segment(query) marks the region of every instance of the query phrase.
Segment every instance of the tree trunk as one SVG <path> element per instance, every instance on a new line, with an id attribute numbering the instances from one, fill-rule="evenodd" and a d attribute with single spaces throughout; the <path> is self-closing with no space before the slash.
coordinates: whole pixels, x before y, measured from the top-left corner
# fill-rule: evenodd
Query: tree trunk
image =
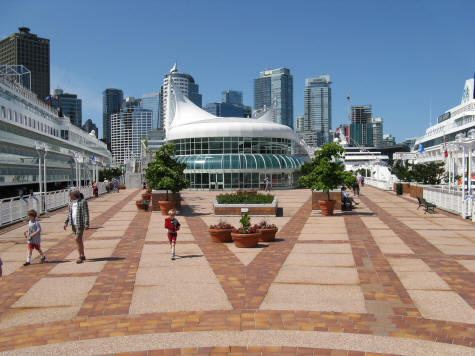
<path id="1" fill-rule="evenodd" d="M 329 190 L 326 191 L 328 199 L 326 200 L 330 201 L 330 197 Z"/>
<path id="2" fill-rule="evenodd" d="M 168 198 L 168 188 L 166 191 L 166 201 L 170 200 Z"/>

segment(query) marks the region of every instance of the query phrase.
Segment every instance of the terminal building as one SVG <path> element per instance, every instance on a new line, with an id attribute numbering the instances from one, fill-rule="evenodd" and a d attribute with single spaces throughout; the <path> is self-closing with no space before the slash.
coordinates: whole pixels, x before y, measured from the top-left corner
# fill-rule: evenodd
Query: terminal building
<path id="1" fill-rule="evenodd" d="M 200 108 L 182 93 L 180 89 L 172 84 L 168 93 L 169 101 L 167 107 L 167 114 L 169 125 L 166 131 L 166 142 L 175 144 L 177 160 L 186 163 L 185 173 L 191 184 L 190 188 L 207 190 L 212 189 L 264 189 L 264 177 L 269 177 L 273 188 L 286 188 L 295 187 L 297 179 L 294 172 L 301 167 L 304 159 L 292 155 L 294 145 L 298 144 L 298 140 L 290 126 L 272 122 L 272 111 L 267 111 L 257 118 L 218 117 Z"/>

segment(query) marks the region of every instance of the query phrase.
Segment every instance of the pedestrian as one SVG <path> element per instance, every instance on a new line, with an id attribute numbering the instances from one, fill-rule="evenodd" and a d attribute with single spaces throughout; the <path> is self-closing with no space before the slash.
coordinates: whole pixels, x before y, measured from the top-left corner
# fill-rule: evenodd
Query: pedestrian
<path id="1" fill-rule="evenodd" d="M 115 192 L 119 193 L 119 187 L 118 189 L 119 184 L 118 180 L 114 178 L 113 180 L 113 184 L 114 190 Z"/>
<path id="2" fill-rule="evenodd" d="M 110 185 L 108 180 L 107 179 L 106 177 L 103 182 L 106 189 L 106 193 L 109 193 L 110 191 Z"/>
<path id="3" fill-rule="evenodd" d="M 361 179 L 361 187 L 364 187 L 364 176 L 362 176 Z"/>
<path id="4" fill-rule="evenodd" d="M 353 193 L 355 196 L 359 196 L 360 192 L 360 188 L 359 184 L 358 179 L 356 179 L 352 186 L 353 192 Z"/>
<path id="5" fill-rule="evenodd" d="M 96 182 L 94 180 L 92 183 L 92 188 L 94 197 L 97 198 L 98 196 L 98 186 Z"/>
<path id="6" fill-rule="evenodd" d="M 81 193 L 77 190 L 70 190 L 70 201 L 68 209 L 68 213 L 64 223 L 64 229 L 65 231 L 69 223 L 71 224 L 72 231 L 75 237 L 79 257 L 76 263 L 83 263 L 86 259 L 84 251 L 83 236 L 84 230 L 89 230 L 89 214 L 87 201 L 83 198 L 81 198 Z"/>
<path id="7" fill-rule="evenodd" d="M 37 219 L 37 212 L 34 210 L 27 211 L 28 221 L 28 230 L 24 231 L 24 235 L 28 240 L 28 256 L 25 263 L 22 265 L 26 266 L 30 265 L 30 262 L 33 250 L 36 249 L 40 254 L 41 263 L 45 262 L 46 258 L 40 246 L 41 244 L 41 227 Z"/>
<path id="8" fill-rule="evenodd" d="M 265 177 L 264 182 L 265 186 L 265 190 L 266 192 L 270 191 L 270 182 L 268 178 L 269 177 Z"/>
<path id="9" fill-rule="evenodd" d="M 170 244 L 171 252 L 171 260 L 175 260 L 175 247 L 177 236 L 177 232 L 180 228 L 180 224 L 176 218 L 176 211 L 175 209 L 171 209 L 168 213 L 169 217 L 165 219 L 165 227 L 168 231 L 168 239 Z"/>

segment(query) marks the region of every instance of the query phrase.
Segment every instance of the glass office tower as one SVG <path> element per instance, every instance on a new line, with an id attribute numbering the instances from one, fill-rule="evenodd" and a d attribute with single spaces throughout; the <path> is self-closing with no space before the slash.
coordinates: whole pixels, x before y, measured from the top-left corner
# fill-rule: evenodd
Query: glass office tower
<path id="1" fill-rule="evenodd" d="M 331 119 L 332 121 L 331 108 L 331 83 L 329 75 L 325 75 L 315 78 L 307 78 L 305 82 L 304 95 L 304 120 L 303 131 L 313 132 L 317 138 L 317 145 L 319 146 L 330 141 Z"/>

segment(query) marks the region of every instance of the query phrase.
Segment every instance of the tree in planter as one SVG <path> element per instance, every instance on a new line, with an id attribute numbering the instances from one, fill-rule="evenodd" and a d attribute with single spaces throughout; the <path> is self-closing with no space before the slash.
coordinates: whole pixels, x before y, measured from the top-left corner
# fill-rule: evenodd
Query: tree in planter
<path id="1" fill-rule="evenodd" d="M 391 169 L 391 173 L 395 175 L 401 181 L 406 182 L 410 182 L 411 180 L 411 172 L 409 168 L 399 161 L 395 162 Z"/>
<path id="2" fill-rule="evenodd" d="M 147 168 L 145 177 L 148 179 L 148 184 L 151 189 L 160 190 L 166 190 L 166 199 L 168 202 L 168 192 L 177 193 L 181 190 L 189 187 L 190 183 L 185 177 L 183 172 L 186 167 L 186 163 L 178 163 L 174 157 L 175 153 L 175 147 L 172 143 L 161 146 L 156 152 L 154 158 L 149 164 Z"/>
<path id="3" fill-rule="evenodd" d="M 315 156 L 312 160 L 312 165 L 310 173 L 299 178 L 299 184 L 312 190 L 321 190 L 327 193 L 327 200 L 330 201 L 330 190 L 336 189 L 342 185 L 352 186 L 356 181 L 355 176 L 349 171 L 345 171 L 344 163 L 340 160 L 344 151 L 342 147 L 336 143 L 332 143 L 328 144 L 324 144 L 320 150 L 315 151 Z"/>
<path id="4" fill-rule="evenodd" d="M 445 163 L 443 162 L 428 162 L 430 163 L 413 164 L 411 171 L 411 179 L 419 183 L 435 185 L 440 184 L 445 172 L 445 167 L 444 169 Z"/>

